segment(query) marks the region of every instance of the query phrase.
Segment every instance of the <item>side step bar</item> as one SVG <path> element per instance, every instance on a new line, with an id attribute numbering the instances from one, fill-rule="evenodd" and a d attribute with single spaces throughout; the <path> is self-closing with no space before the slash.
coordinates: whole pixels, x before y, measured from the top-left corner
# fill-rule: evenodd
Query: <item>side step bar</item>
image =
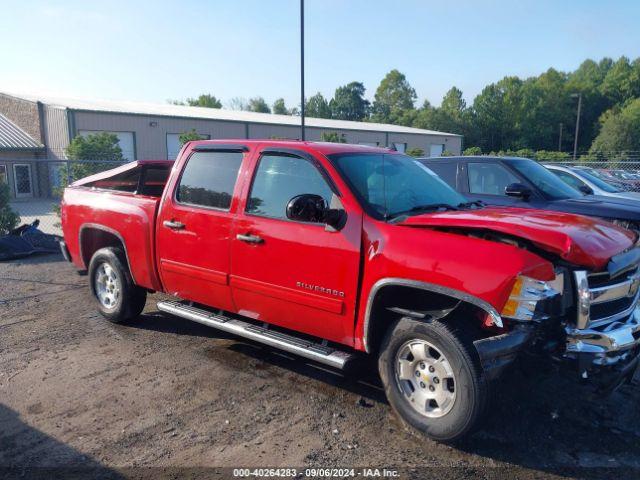
<path id="1" fill-rule="evenodd" d="M 159 310 L 211 327 L 265 344 L 339 369 L 344 369 L 347 363 L 354 358 L 354 354 L 287 334 L 251 324 L 238 319 L 215 313 L 176 301 L 161 301 L 156 304 Z"/>

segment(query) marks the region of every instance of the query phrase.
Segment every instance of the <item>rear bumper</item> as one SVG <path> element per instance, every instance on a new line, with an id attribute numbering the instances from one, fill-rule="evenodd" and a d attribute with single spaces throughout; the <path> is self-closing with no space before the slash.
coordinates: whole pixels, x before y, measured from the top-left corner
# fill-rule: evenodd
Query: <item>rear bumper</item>
<path id="1" fill-rule="evenodd" d="M 68 248 L 65 243 L 64 240 L 59 240 L 60 249 L 62 254 L 66 261 L 71 262 L 73 262 L 72 261 Z"/>

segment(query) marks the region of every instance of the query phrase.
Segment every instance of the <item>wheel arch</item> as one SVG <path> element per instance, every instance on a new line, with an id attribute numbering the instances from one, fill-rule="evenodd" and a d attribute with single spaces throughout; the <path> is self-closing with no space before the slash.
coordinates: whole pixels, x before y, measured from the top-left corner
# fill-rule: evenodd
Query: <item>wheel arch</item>
<path id="1" fill-rule="evenodd" d="M 401 278 L 383 278 L 375 283 L 369 293 L 366 306 L 363 329 L 363 345 L 366 352 L 373 353 L 377 350 L 387 329 L 392 323 L 389 318 L 394 314 L 388 310 L 390 306 L 406 308 L 410 317 L 414 303 L 407 302 L 407 298 L 423 305 L 451 306 L 455 308 L 461 304 L 473 310 L 482 312 L 488 315 L 493 325 L 503 328 L 503 323 L 500 315 L 495 308 L 486 301 L 465 292 L 431 283 Z M 392 304 L 389 298 L 397 294 L 401 294 L 400 305 L 395 305 L 395 299 Z"/>
<path id="2" fill-rule="evenodd" d="M 95 252 L 102 248 L 112 247 L 121 248 L 125 256 L 127 267 L 135 285 L 136 282 L 131 267 L 125 241 L 121 234 L 117 231 L 109 227 L 100 224 L 92 223 L 84 223 L 79 230 L 79 252 L 82 263 L 87 269 L 91 259 Z"/>

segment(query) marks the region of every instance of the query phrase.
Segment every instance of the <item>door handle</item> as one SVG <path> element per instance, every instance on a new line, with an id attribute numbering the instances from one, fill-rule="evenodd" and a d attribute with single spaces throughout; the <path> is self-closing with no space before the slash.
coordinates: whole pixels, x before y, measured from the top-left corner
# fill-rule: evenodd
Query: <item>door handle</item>
<path id="1" fill-rule="evenodd" d="M 182 223 L 178 221 L 170 220 L 167 220 L 163 221 L 163 226 L 173 230 L 177 230 L 184 229 L 185 225 Z"/>
<path id="2" fill-rule="evenodd" d="M 253 235 L 247 234 L 248 235 L 241 234 L 237 234 L 236 239 L 247 243 L 254 244 L 260 244 L 264 242 L 264 241 L 261 237 Z"/>

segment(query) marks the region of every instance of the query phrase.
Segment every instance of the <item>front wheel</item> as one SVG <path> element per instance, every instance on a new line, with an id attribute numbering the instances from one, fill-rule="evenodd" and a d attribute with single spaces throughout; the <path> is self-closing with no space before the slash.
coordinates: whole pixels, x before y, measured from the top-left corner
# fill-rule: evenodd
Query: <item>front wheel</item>
<path id="1" fill-rule="evenodd" d="M 114 323 L 119 323 L 138 316 L 144 308 L 146 301 L 146 290 L 134 284 L 123 252 L 117 248 L 104 248 L 95 252 L 89 264 L 89 277 L 91 284 L 91 290 L 99 311 L 105 318 Z"/>
<path id="2" fill-rule="evenodd" d="M 379 370 L 389 402 L 406 426 L 438 441 L 451 442 L 461 439 L 475 428 L 483 416 L 488 396 L 488 389 L 471 341 L 466 339 L 464 333 L 445 323 L 436 322 L 424 323 L 404 317 L 389 329 L 382 344 L 379 359 Z"/>

